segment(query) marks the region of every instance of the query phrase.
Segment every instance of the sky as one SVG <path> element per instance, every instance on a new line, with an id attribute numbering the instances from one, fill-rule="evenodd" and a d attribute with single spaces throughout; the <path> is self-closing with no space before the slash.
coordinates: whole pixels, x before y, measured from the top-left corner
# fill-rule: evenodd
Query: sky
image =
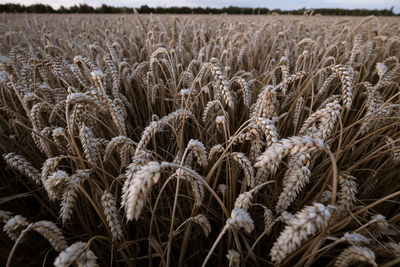
<path id="1" fill-rule="evenodd" d="M 58 8 L 62 5 L 66 7 L 82 4 L 87 4 L 94 7 L 97 7 L 104 3 L 105 4 L 115 6 L 140 7 L 142 5 L 147 5 L 151 7 L 155 7 L 159 6 L 166 7 L 172 6 L 207 7 L 215 7 L 217 8 L 231 5 L 241 7 L 266 7 L 270 9 L 279 8 L 283 10 L 304 8 L 340 8 L 353 9 L 357 8 L 374 9 L 389 9 L 394 6 L 394 13 L 400 13 L 400 0 L 301 0 L 303 1 L 295 0 L 138 0 L 134 1 L 130 0 L 50 0 L 0 0 L 0 3 L 17 3 L 25 5 L 29 5 L 39 3 L 51 5 L 54 8 Z"/>

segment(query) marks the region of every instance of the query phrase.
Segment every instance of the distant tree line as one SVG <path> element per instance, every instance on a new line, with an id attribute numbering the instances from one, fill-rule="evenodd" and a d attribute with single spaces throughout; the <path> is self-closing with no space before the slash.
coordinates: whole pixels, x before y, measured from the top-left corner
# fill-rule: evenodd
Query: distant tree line
<path id="1" fill-rule="evenodd" d="M 217 14 L 270 14 L 274 13 L 281 14 L 293 14 L 297 15 L 301 14 L 310 13 L 309 9 L 304 8 L 295 10 L 288 10 L 261 8 L 244 8 L 231 6 L 222 8 L 198 7 L 151 7 L 144 5 L 139 8 L 135 9 L 140 13 L 146 14 L 150 13 L 159 14 Z M 75 5 L 68 8 L 62 6 L 58 9 L 53 9 L 50 5 L 37 4 L 26 6 L 18 4 L 0 4 L 0 12 L 11 13 L 113 13 L 117 14 L 124 13 L 133 13 L 135 8 L 125 7 L 115 7 L 104 4 L 102 6 L 95 8 L 85 4 Z M 389 9 L 372 9 L 355 9 L 325 8 L 313 9 L 313 14 L 330 15 L 370 16 L 368 15 L 383 16 L 396 16 L 400 15 L 393 12 L 393 6 Z"/>

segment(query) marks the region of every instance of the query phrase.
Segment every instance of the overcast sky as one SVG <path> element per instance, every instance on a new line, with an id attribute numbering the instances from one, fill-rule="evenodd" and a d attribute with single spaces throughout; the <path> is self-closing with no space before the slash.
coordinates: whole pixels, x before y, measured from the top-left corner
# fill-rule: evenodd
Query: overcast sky
<path id="1" fill-rule="evenodd" d="M 199 6 L 204 7 L 220 7 L 232 5 L 232 6 L 245 7 L 266 7 L 270 9 L 279 8 L 284 10 L 291 9 L 296 9 L 304 7 L 309 8 L 344 8 L 353 9 L 357 8 L 376 9 L 388 9 L 393 5 L 396 13 L 400 13 L 400 0 L 304 0 L 300 1 L 296 0 L 173 0 L 139 0 L 135 1 L 123 0 L 0 0 L 0 3 L 6 3 L 10 2 L 28 5 L 39 3 L 47 4 L 53 6 L 54 8 L 58 8 L 62 5 L 68 7 L 73 5 L 86 4 L 96 7 L 104 3 L 108 5 L 117 6 L 139 7 L 142 5 L 147 5 L 151 7 L 155 7 L 160 6 L 164 7 L 173 6 L 186 6 L 195 7 Z"/>

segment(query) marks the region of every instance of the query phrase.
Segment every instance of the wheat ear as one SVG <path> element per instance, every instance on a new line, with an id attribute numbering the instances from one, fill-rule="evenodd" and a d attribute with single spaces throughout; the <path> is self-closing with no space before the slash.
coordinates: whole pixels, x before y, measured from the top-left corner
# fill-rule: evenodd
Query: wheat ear
<path id="1" fill-rule="evenodd" d="M 241 166 L 244 171 L 245 177 L 247 184 L 248 185 L 252 188 L 256 187 L 255 186 L 255 182 L 254 169 L 253 169 L 251 161 L 246 157 L 244 153 L 238 152 L 235 152 L 231 153 L 232 158 Z"/>
<path id="2" fill-rule="evenodd" d="M 3 227 L 3 231 L 6 232 L 7 236 L 13 240 L 17 240 L 21 233 L 22 229 L 23 228 L 29 225 L 29 224 L 25 217 L 24 217 L 20 215 L 16 215 L 14 216 L 9 218 Z"/>
<path id="3" fill-rule="evenodd" d="M 188 144 L 186 149 L 189 150 L 191 150 L 197 158 L 198 159 L 199 165 L 204 167 L 207 166 L 207 153 L 204 144 L 198 140 L 192 139 L 191 139 Z"/>
<path id="4" fill-rule="evenodd" d="M 330 220 L 332 213 L 335 208 L 334 206 L 325 206 L 319 203 L 314 203 L 312 206 L 308 206 L 296 213 L 294 218 L 289 220 L 287 225 L 281 233 L 271 249 L 270 254 L 272 261 L 273 261 L 279 264 L 287 257 L 287 255 L 295 251 L 299 245 L 309 237 L 327 226 Z"/>
<path id="5" fill-rule="evenodd" d="M 41 184 L 41 180 L 40 178 L 41 176 L 39 170 L 34 167 L 31 163 L 21 156 L 16 154 L 12 152 L 12 153 L 7 154 L 3 155 L 4 158 L 7 164 L 20 172 L 30 178 L 38 184 Z"/>
<path id="6" fill-rule="evenodd" d="M 282 139 L 278 142 L 273 144 L 258 158 L 256 163 L 254 166 L 258 168 L 264 168 L 272 171 L 276 170 L 280 162 L 283 157 L 289 154 L 304 153 L 310 152 L 317 149 L 326 151 L 330 148 L 320 139 L 307 136 L 294 136 L 286 139 Z"/>
<path id="7" fill-rule="evenodd" d="M 340 190 L 338 194 L 338 206 L 339 210 L 344 212 L 346 214 L 352 209 L 354 205 L 356 200 L 356 196 L 355 196 L 358 191 L 357 188 L 357 183 L 355 182 L 356 178 L 355 177 L 345 173 L 346 174 L 343 174 L 338 177 L 338 181 L 340 186 Z"/>
<path id="8" fill-rule="evenodd" d="M 60 253 L 54 262 L 54 266 L 59 267 L 67 267 L 76 262 L 79 266 L 88 266 L 95 267 L 99 265 L 96 262 L 97 257 L 95 255 L 89 248 L 88 250 L 88 244 L 80 241 L 73 244 Z"/>
<path id="9" fill-rule="evenodd" d="M 224 234 L 230 229 L 239 230 L 237 229 L 243 228 L 248 233 L 250 233 L 254 228 L 254 222 L 250 217 L 247 211 L 244 210 L 239 208 L 234 208 L 231 213 L 231 217 L 227 220 L 225 225 L 221 231 L 205 259 L 201 267 L 205 267 L 208 261 L 220 240 L 221 240 Z"/>
<path id="10" fill-rule="evenodd" d="M 67 244 L 63 235 L 62 234 L 61 230 L 52 222 L 48 221 L 37 221 L 39 222 L 35 222 L 32 226 L 32 229 L 39 233 L 44 237 L 47 239 L 57 252 L 61 252 L 67 248 Z"/>
<path id="11" fill-rule="evenodd" d="M 230 249 L 229 251 L 228 249 L 228 254 L 226 256 L 229 261 L 229 267 L 239 267 L 240 265 L 240 255 L 236 250 Z"/>
<path id="12" fill-rule="evenodd" d="M 347 248 L 341 252 L 341 253 L 337 258 L 335 264 L 335 266 L 340 267 L 345 266 L 343 267 L 350 266 L 356 262 L 366 262 L 372 265 L 373 266 L 378 266 L 375 261 L 375 255 L 373 251 L 366 247 L 352 246 L 348 248 Z"/>
<path id="13" fill-rule="evenodd" d="M 186 223 L 190 221 L 192 221 L 199 225 L 202 229 L 203 231 L 205 236 L 208 237 L 208 236 L 211 231 L 211 227 L 210 223 L 208 219 L 205 215 L 200 213 L 200 214 L 197 215 L 189 218 L 178 227 L 175 231 L 176 232 Z"/>
<path id="14" fill-rule="evenodd" d="M 44 187 L 45 188 L 51 200 L 59 199 L 62 195 L 70 177 L 69 178 L 69 174 L 62 170 L 58 170 L 54 172 L 45 180 Z"/>
<path id="15" fill-rule="evenodd" d="M 71 176 L 69 181 L 62 195 L 60 214 L 63 224 L 65 224 L 70 218 L 77 199 L 77 194 L 80 187 L 89 177 L 90 173 L 90 170 L 86 169 L 82 170 L 78 170 Z"/>
<path id="16" fill-rule="evenodd" d="M 354 72 L 353 68 L 349 66 L 340 65 L 336 65 L 330 68 L 340 77 L 342 84 L 342 97 L 343 105 L 348 111 L 351 107 L 352 103 L 352 87 Z"/>
<path id="17" fill-rule="evenodd" d="M 136 172 L 132 174 L 132 178 L 128 177 L 128 179 L 132 179 L 130 186 L 126 193 L 126 200 L 124 204 L 125 211 L 127 220 L 129 221 L 134 219 L 138 219 L 141 213 L 145 203 L 147 197 L 150 192 L 153 185 L 157 183 L 160 177 L 160 164 L 156 162 L 149 162 L 148 164 L 142 167 Z"/>
<path id="18" fill-rule="evenodd" d="M 101 204 L 103 208 L 104 215 L 105 215 L 112 235 L 112 239 L 114 240 L 121 239 L 123 234 L 122 229 L 120 222 L 118 218 L 118 214 L 116 206 L 116 202 L 114 197 L 110 192 L 106 190 L 103 194 L 101 198 Z"/>

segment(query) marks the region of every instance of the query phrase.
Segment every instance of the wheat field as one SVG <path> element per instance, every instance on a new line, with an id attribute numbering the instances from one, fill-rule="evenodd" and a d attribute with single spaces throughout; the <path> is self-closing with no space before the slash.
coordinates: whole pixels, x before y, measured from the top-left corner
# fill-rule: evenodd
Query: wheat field
<path id="1" fill-rule="evenodd" d="M 0 151 L 2 155 L 0 177 L 0 222 L 1 232 L 0 261 L 1 266 L 352 266 L 400 266 L 400 22 L 398 18 L 374 17 L 336 17 L 312 16 L 136 15 L 25 15 L 0 14 Z"/>

